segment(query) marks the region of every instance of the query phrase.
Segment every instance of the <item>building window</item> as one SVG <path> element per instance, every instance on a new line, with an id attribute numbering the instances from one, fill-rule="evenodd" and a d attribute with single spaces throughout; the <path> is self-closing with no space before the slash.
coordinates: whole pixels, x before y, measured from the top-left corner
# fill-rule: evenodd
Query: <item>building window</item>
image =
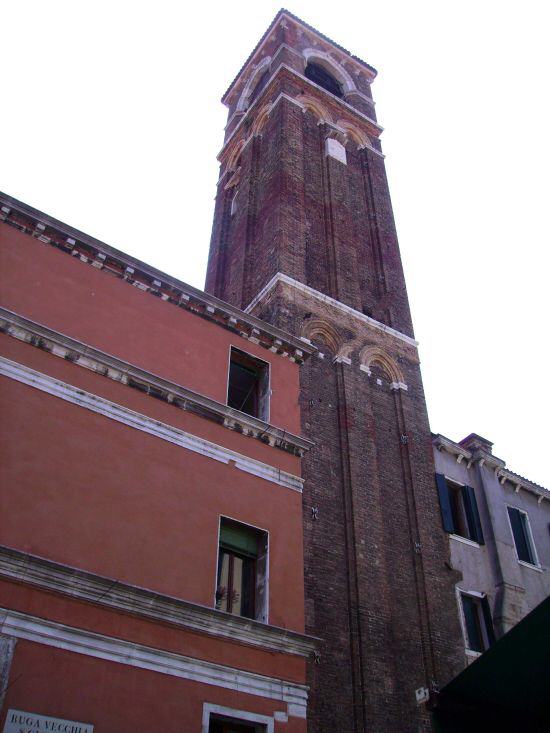
<path id="1" fill-rule="evenodd" d="M 535 549 L 529 524 L 528 516 L 525 512 L 513 507 L 507 507 L 518 560 L 536 566 L 538 565 L 538 560 Z"/>
<path id="2" fill-rule="evenodd" d="M 268 533 L 222 517 L 220 523 L 220 532 L 216 595 L 216 609 L 233 614 L 267 622 L 268 537 Z"/>
<path id="3" fill-rule="evenodd" d="M 211 716 L 208 731 L 208 733 L 264 733 L 267 728 L 263 725 L 239 720 L 223 716 Z"/>
<path id="4" fill-rule="evenodd" d="M 304 74 L 310 80 L 338 98 L 343 98 L 342 89 L 338 81 L 322 66 L 311 62 L 307 64 Z"/>
<path id="5" fill-rule="evenodd" d="M 487 649 L 493 644 L 495 640 L 491 615 L 487 597 L 483 595 L 475 595 L 460 592 L 460 596 L 464 625 L 467 650 L 481 653 Z"/>
<path id="6" fill-rule="evenodd" d="M 227 402 L 228 406 L 265 421 L 269 421 L 269 364 L 253 357 L 231 346 Z"/>
<path id="7" fill-rule="evenodd" d="M 202 729 L 203 733 L 274 733 L 274 717 L 263 715 L 242 710 L 237 710 L 214 704 L 204 703 L 203 710 Z"/>
<path id="8" fill-rule="evenodd" d="M 480 544 L 485 544 L 475 494 L 473 487 L 465 486 L 450 481 L 442 474 L 436 474 L 436 478 L 444 530 L 452 534 L 471 540 Z"/>

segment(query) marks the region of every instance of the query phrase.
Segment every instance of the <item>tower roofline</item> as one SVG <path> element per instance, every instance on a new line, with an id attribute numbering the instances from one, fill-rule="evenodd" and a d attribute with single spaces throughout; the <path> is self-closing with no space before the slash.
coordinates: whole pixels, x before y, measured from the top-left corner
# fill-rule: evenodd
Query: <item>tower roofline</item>
<path id="1" fill-rule="evenodd" d="M 222 103 L 226 104 L 229 96 L 241 76 L 268 38 L 270 33 L 272 32 L 280 21 L 286 18 L 312 32 L 325 42 L 330 44 L 341 52 L 347 55 L 349 59 L 368 71 L 373 81 L 378 73 L 376 69 L 319 31 L 284 8 L 281 8 L 250 54 L 221 98 Z"/>

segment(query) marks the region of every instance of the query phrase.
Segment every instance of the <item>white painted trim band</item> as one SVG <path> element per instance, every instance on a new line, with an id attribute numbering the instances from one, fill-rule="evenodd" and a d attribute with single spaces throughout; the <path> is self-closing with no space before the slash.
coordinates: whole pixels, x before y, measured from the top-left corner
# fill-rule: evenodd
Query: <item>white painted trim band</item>
<path id="1" fill-rule="evenodd" d="M 410 345 L 417 347 L 418 343 L 416 340 L 348 306 L 343 303 L 308 286 L 280 272 L 269 281 L 244 310 L 248 314 L 254 309 L 279 282 L 284 283 L 341 311 L 351 316 L 356 319 L 369 324 L 373 328 L 380 330 Z"/>
<path id="2" fill-rule="evenodd" d="M 205 634 L 233 642 L 266 649 L 272 652 L 290 654 L 308 658 L 316 647 L 317 639 L 288 629 L 271 626 L 266 623 L 227 613 L 120 581 L 0 545 L 0 577 L 42 588 L 85 602 L 103 605 L 111 609 L 178 626 L 195 633 Z M 219 540 L 215 547 L 217 552 Z"/>
<path id="3" fill-rule="evenodd" d="M 302 491 L 303 479 L 280 469 L 253 459 L 187 432 L 134 411 L 94 394 L 85 391 L 8 359 L 0 356 L 0 374 L 30 386 L 123 424 L 207 457 L 227 464 L 232 460 L 237 469 L 299 492 Z"/>
<path id="4" fill-rule="evenodd" d="M 307 686 L 189 657 L 85 630 L 0 607 L 0 632 L 9 636 L 80 654 L 173 676 L 261 697 L 283 701 L 291 708 L 302 713 L 299 717 L 305 717 L 307 706 Z"/>

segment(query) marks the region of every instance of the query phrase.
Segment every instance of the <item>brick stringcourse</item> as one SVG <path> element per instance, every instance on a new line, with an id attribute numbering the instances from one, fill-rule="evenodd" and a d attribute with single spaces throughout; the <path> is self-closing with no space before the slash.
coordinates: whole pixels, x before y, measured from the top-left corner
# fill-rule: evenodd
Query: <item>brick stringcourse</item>
<path id="1" fill-rule="evenodd" d="M 266 444 L 300 457 L 315 444 L 311 440 L 294 435 L 252 416 L 247 415 L 175 383 L 157 376 L 136 366 L 35 322 L 6 309 L 0 307 L 0 331 L 12 337 L 90 370 L 100 375 L 129 386 L 175 407 L 213 421 L 224 427 L 261 441 Z"/>
<path id="2" fill-rule="evenodd" d="M 7 224 L 96 268 L 123 279 L 130 284 L 163 300 L 192 312 L 234 332 L 260 346 L 300 364 L 315 351 L 315 347 L 308 345 L 282 330 L 268 324 L 215 297 L 197 289 L 109 246 L 9 196 L 0 192 L 0 220 Z"/>
<path id="3" fill-rule="evenodd" d="M 0 576 L 19 582 L 35 586 L 83 601 L 101 605 L 148 619 L 152 619 L 187 629 L 192 632 L 223 638 L 234 642 L 301 657 L 311 657 L 319 640 L 313 637 L 238 616 L 136 586 L 29 554 L 4 546 L 0 546 Z"/>

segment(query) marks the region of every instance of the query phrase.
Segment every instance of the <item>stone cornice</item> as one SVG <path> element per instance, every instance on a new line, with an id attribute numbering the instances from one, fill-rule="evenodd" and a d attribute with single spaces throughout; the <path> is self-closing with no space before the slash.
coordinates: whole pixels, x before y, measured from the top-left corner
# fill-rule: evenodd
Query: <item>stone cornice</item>
<path id="1" fill-rule="evenodd" d="M 297 492 L 302 492 L 304 479 L 299 476 L 283 470 L 278 466 L 261 461 L 211 441 L 140 412 L 131 409 L 122 404 L 113 402 L 99 395 L 32 369 L 24 364 L 12 361 L 0 356 L 0 374 L 45 393 L 124 425 L 132 429 L 149 434 L 158 439 L 203 456 L 208 459 L 227 464 L 233 464 L 236 469 Z"/>
<path id="2" fill-rule="evenodd" d="M 224 427 L 259 440 L 264 443 L 301 457 L 305 451 L 313 446 L 313 442 L 222 404 L 210 398 L 153 374 L 136 366 L 12 312 L 0 307 L 0 331 L 12 337 L 90 370 L 102 376 L 122 383 L 170 404 L 175 407 L 211 420 Z"/>
<path id="3" fill-rule="evenodd" d="M 336 50 L 345 56 L 345 60 L 353 63 L 357 69 L 364 73 L 371 83 L 377 75 L 377 71 L 370 65 L 354 55 L 331 39 L 326 36 L 285 9 L 281 9 L 253 50 L 224 94 L 221 100 L 223 104 L 228 104 L 228 99 L 236 85 L 254 61 L 261 53 L 264 46 L 268 41 L 272 33 L 276 28 L 278 24 L 288 21 L 303 28 L 308 33 L 313 33 L 324 44 Z"/>
<path id="4" fill-rule="evenodd" d="M 217 610 L 125 583 L 0 545 L 0 577 L 37 587 L 82 601 L 88 602 L 145 618 L 177 626 L 194 633 L 198 633 L 281 653 L 309 657 L 314 651 L 319 640 L 309 636 Z"/>
<path id="5" fill-rule="evenodd" d="M 307 715 L 307 686 L 293 681 L 271 677 L 225 665 L 219 664 L 115 637 L 106 635 L 5 608 L 0 608 L 0 634 L 5 637 L 19 639 L 117 663 L 214 686 L 228 689 L 286 703 L 287 715 L 305 719 Z"/>
<path id="6" fill-rule="evenodd" d="M 246 314 L 241 310 L 209 294 L 199 290 L 49 216 L 7 195 L 0 192 L 0 221 L 12 226 L 46 244 L 55 247 L 89 265 L 117 276 L 134 286 L 176 306 L 181 307 L 226 328 L 259 345 L 299 363 L 316 350 L 309 348 L 293 336 L 252 316 Z"/>
<path id="7" fill-rule="evenodd" d="M 285 284 L 302 292 L 306 295 L 321 301 L 332 307 L 336 308 L 347 315 L 391 336 L 412 346 L 417 347 L 418 343 L 415 339 L 372 318 L 333 298 L 302 283 L 284 274 L 279 272 L 271 279 L 245 309 L 245 312 L 250 312 L 261 302 L 267 297 L 271 290 L 275 288 L 279 282 Z"/>
<path id="8" fill-rule="evenodd" d="M 548 489 L 528 480 L 521 476 L 507 469 L 503 460 L 485 451 L 477 451 L 473 452 L 469 450 L 440 434 L 432 434 L 432 440 L 434 447 L 438 450 L 442 450 L 454 456 L 459 464 L 464 458 L 469 468 L 473 463 L 478 462 L 480 466 L 484 466 L 489 469 L 493 470 L 501 485 L 503 485 L 507 482 L 511 483 L 516 491 L 523 489 L 537 496 L 539 503 L 545 499 L 550 501 L 550 492 Z"/>

